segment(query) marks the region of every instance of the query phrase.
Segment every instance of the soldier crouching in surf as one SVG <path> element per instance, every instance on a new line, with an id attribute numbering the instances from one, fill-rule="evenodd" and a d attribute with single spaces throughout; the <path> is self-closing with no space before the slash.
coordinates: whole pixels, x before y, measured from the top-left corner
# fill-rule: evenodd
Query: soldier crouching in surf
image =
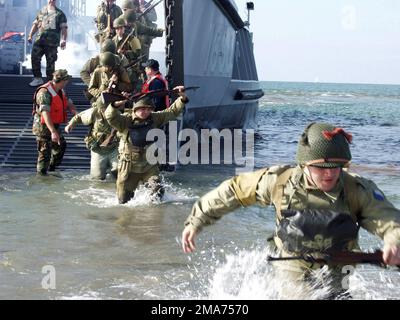
<path id="1" fill-rule="evenodd" d="M 385 240 L 381 257 L 382 263 L 389 265 L 400 265 L 400 211 L 391 204 L 380 189 L 371 181 L 342 170 L 352 160 L 349 145 L 353 137 L 342 129 L 323 123 L 312 123 L 306 128 L 299 141 L 297 155 L 297 167 L 277 166 L 238 176 L 226 181 L 197 201 L 185 223 L 185 227 L 182 234 L 182 246 L 185 253 L 195 251 L 194 239 L 203 227 L 214 223 L 225 214 L 243 206 L 249 206 L 257 203 L 264 206 L 275 205 L 277 227 L 273 238 L 277 253 L 282 258 L 279 267 L 284 271 L 285 279 L 302 284 L 309 283 L 311 271 L 322 267 L 317 258 L 313 261 L 309 259 L 297 259 L 296 257 L 314 254 L 318 255 L 328 251 L 349 252 L 358 250 L 358 232 L 361 227 Z M 346 297 L 348 293 L 343 286 L 342 280 L 347 274 L 341 272 L 344 265 L 332 264 L 328 261 L 327 265 L 331 275 L 331 298 Z"/>
<path id="2" fill-rule="evenodd" d="M 117 183 L 117 195 L 120 204 L 126 203 L 134 197 L 134 193 L 140 182 L 145 183 L 156 197 L 161 198 L 164 192 L 159 176 L 159 171 L 158 164 L 150 164 L 146 158 L 146 151 L 151 142 L 146 141 L 147 133 L 151 130 L 162 126 L 170 121 L 175 119 L 183 112 L 185 105 L 189 100 L 184 93 L 185 88 L 181 86 L 174 88 L 179 91 L 180 97 L 175 101 L 169 109 L 159 112 L 151 112 L 155 109 L 151 98 L 145 97 L 137 101 L 134 105 L 130 113 L 121 114 L 118 108 L 123 107 L 127 101 L 118 101 L 111 104 L 107 107 L 105 114 L 107 121 L 120 133 L 118 174 Z"/>

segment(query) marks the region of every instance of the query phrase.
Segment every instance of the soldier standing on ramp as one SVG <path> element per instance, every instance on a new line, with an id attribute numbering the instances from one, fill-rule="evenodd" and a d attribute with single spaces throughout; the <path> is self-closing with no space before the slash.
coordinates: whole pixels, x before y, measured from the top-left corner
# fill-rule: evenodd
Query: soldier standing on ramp
<path id="1" fill-rule="evenodd" d="M 57 60 L 57 49 L 59 45 L 63 51 L 66 48 L 67 34 L 67 19 L 64 13 L 56 7 L 56 0 L 48 0 L 48 5 L 43 8 L 38 14 L 33 24 L 27 40 L 31 43 L 33 35 L 38 31 L 35 41 L 33 45 L 31 54 L 32 70 L 34 78 L 32 82 L 28 85 L 35 87 L 43 84 L 41 69 L 41 59 L 45 54 L 47 63 L 46 74 L 49 81 L 52 79 L 55 68 L 55 63 Z"/>

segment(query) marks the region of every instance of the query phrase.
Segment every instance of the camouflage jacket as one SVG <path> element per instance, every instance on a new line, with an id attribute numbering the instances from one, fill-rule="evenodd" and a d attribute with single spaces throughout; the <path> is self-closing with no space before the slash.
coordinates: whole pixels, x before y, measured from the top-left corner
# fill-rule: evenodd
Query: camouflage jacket
<path id="1" fill-rule="evenodd" d="M 109 105 L 105 112 L 106 118 L 113 127 L 118 130 L 120 137 L 119 151 L 120 159 L 131 162 L 131 172 L 146 172 L 156 165 L 149 164 L 146 158 L 146 152 L 138 151 L 138 149 L 132 145 L 129 130 L 133 124 L 141 121 L 131 114 L 133 113 L 127 113 L 121 114 L 119 110 Z M 160 112 L 152 112 L 150 116 L 153 128 L 159 128 L 170 121 L 176 119 L 183 111 L 188 100 L 180 97 L 172 104 L 170 108 Z"/>
<path id="2" fill-rule="evenodd" d="M 278 166 L 240 175 L 224 182 L 217 188 L 209 192 L 195 203 L 191 212 L 184 225 L 191 225 L 194 229 L 199 230 L 206 225 L 213 224 L 225 214 L 241 207 L 257 204 L 264 206 L 273 205 L 278 211 L 289 208 L 294 210 L 315 209 L 327 209 L 351 214 L 355 218 L 359 225 L 368 231 L 382 238 L 387 245 L 400 245 L 400 211 L 391 204 L 374 182 L 353 174 L 343 172 L 336 187 L 330 192 L 324 192 L 308 182 L 301 167 L 293 168 L 290 177 L 282 188 L 284 190 L 278 190 L 277 180 L 287 170 L 289 166 Z M 279 238 L 275 236 L 275 243 L 280 250 Z M 280 214 L 277 212 L 277 223 L 281 219 Z M 347 183 L 350 179 L 352 184 Z M 275 194 L 280 194 L 279 198 Z"/>
<path id="3" fill-rule="evenodd" d="M 62 28 L 67 27 L 67 19 L 64 13 L 58 8 L 54 11 L 49 11 L 46 5 L 45 7 L 41 9 L 36 18 L 34 22 L 38 24 L 38 33 L 35 41 L 49 46 L 53 46 L 57 47 L 60 43 L 61 33 Z"/>
<path id="4" fill-rule="evenodd" d="M 90 94 L 97 99 L 101 94 L 104 91 L 108 88 L 112 74 L 111 72 L 105 72 L 103 67 L 100 66 L 93 72 L 88 88 Z M 127 71 L 124 69 L 119 68 L 118 75 L 119 79 L 117 85 L 117 90 L 122 92 L 124 91 L 129 92 L 133 89 Z"/>

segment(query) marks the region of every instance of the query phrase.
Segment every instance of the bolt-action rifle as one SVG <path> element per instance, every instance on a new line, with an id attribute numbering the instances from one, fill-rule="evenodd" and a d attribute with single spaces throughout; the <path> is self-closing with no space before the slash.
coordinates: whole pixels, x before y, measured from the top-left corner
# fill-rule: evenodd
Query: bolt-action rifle
<path id="1" fill-rule="evenodd" d="M 268 256 L 267 261 L 272 262 L 282 261 L 301 260 L 311 263 L 338 265 L 366 264 L 378 265 L 379 266 L 384 267 L 388 266 L 384 263 L 383 256 L 383 252 L 380 250 L 376 250 L 371 253 L 362 252 L 340 251 L 327 251 L 320 253 L 315 254 L 309 253 L 303 254 L 298 256 L 288 257 L 276 257 Z M 400 268 L 400 266 L 396 267 Z"/>

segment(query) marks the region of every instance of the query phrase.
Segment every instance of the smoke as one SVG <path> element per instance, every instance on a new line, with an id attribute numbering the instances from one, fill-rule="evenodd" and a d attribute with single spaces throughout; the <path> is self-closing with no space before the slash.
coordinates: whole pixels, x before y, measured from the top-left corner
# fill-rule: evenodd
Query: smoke
<path id="1" fill-rule="evenodd" d="M 56 69 L 67 69 L 68 73 L 74 76 L 79 76 L 81 70 L 83 66 L 89 58 L 98 54 L 99 50 L 89 50 L 87 44 L 80 44 L 73 42 L 67 42 L 67 46 L 65 50 L 58 49 L 58 58 L 56 62 Z M 31 63 L 31 54 L 27 55 L 27 60 L 23 64 L 24 68 L 30 69 L 32 68 Z M 46 60 L 44 55 L 41 62 L 42 74 L 46 75 L 45 74 Z"/>

